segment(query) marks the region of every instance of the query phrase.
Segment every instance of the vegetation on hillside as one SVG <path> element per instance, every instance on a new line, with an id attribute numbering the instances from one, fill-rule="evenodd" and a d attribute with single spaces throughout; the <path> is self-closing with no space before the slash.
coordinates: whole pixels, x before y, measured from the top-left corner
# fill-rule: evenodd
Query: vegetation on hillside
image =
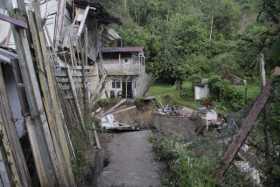
<path id="1" fill-rule="evenodd" d="M 191 90 L 191 82 L 194 77 L 203 78 L 209 78 L 211 82 L 212 99 L 228 111 L 234 111 L 251 106 L 251 102 L 245 103 L 242 96 L 243 88 L 223 80 L 232 77 L 249 80 L 249 98 L 254 99 L 258 92 L 259 63 L 260 55 L 264 53 L 268 75 L 270 79 L 270 73 L 273 68 L 280 65 L 280 0 L 151 0 L 104 0 L 105 5 L 116 15 L 122 18 L 123 24 L 116 27 L 123 39 L 123 45 L 144 45 L 147 58 L 147 69 L 159 84 L 152 87 L 149 93 L 155 95 L 162 101 L 168 95 L 174 103 L 194 107 L 198 105 L 190 99 L 192 95 L 186 88 Z M 265 110 L 259 118 L 258 125 L 250 135 L 249 146 L 255 147 L 260 164 L 255 166 L 263 173 L 262 181 L 265 186 L 280 186 L 280 164 L 279 113 L 280 109 L 279 98 L 279 79 L 275 79 L 273 86 L 273 95 Z M 186 182 L 198 182 L 203 185 L 205 181 L 212 186 L 212 178 L 209 174 L 208 165 L 204 163 L 204 157 L 201 161 L 193 160 L 189 148 L 173 150 L 166 141 L 160 149 L 170 154 L 176 153 L 172 161 L 178 161 L 171 170 L 175 174 L 176 183 L 182 186 L 186 186 Z M 207 178 L 203 179 L 198 178 L 205 167 Z M 188 165 L 183 169 L 186 160 L 192 160 L 193 168 Z M 173 86 L 175 82 L 182 85 L 180 92 Z M 187 181 L 190 176 L 198 181 Z M 188 186 L 197 186 L 198 183 L 193 183 Z M 245 186 L 236 182 L 235 186 Z M 182 149 L 184 154 L 180 153 Z"/>

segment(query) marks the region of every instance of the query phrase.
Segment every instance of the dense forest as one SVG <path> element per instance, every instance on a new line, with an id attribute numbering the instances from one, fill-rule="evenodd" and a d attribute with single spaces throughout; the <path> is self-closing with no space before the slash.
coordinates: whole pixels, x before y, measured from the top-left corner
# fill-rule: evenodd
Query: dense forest
<path id="1" fill-rule="evenodd" d="M 247 105 L 235 105 L 241 102 L 242 98 L 224 79 L 229 77 L 238 77 L 258 84 L 260 79 L 260 70 L 259 65 L 263 55 L 266 64 L 267 78 L 271 78 L 271 71 L 279 64 L 280 56 L 280 0 L 140 0 L 107 0 L 103 3 L 117 16 L 121 18 L 123 24 L 116 27 L 123 39 L 123 45 L 130 45 L 145 46 L 148 70 L 157 82 L 169 84 L 200 78 L 208 78 L 213 81 L 212 90 L 218 98 L 212 99 L 222 99 L 226 102 L 231 103 L 230 109 L 236 111 L 249 107 L 251 103 L 244 103 Z M 280 120 L 280 80 L 274 79 L 272 96 L 257 124 L 257 128 L 249 135 L 250 145 L 256 148 L 257 157 L 256 167 L 263 173 L 262 178 L 264 186 L 280 186 L 280 140 L 279 136 L 280 130 L 279 126 Z M 249 184 L 235 183 L 235 186 L 245 186 Z M 178 180 L 186 179 L 190 176 L 180 176 Z"/>
<path id="2" fill-rule="evenodd" d="M 253 78 L 259 73 L 257 65 L 259 55 L 263 52 L 269 64 L 273 65 L 278 61 L 277 50 L 278 42 L 277 28 L 274 28 L 277 23 L 277 11 L 278 1 L 260 0 L 168 0 L 161 1 L 159 0 L 145 0 L 141 1 L 131 0 L 121 0 L 107 1 L 107 5 L 112 7 L 116 15 L 122 18 L 123 24 L 118 28 L 124 40 L 124 45 L 140 45 L 145 46 L 147 59 L 149 70 L 157 80 L 165 82 L 173 83 L 177 80 L 184 80 L 196 76 L 218 75 L 223 76 L 230 73 L 240 76 L 242 78 Z"/>

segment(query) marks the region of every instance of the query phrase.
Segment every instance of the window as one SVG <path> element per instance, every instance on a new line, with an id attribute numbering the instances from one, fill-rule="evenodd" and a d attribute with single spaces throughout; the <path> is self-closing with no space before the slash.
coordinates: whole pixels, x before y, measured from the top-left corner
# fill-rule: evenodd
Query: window
<path id="1" fill-rule="evenodd" d="M 122 87 L 121 86 L 120 80 L 115 80 L 117 79 L 113 80 L 112 81 L 112 88 L 118 89 Z"/>
<path id="2" fill-rule="evenodd" d="M 145 57 L 143 55 L 139 55 L 140 61 L 141 64 L 144 65 L 145 65 Z"/>

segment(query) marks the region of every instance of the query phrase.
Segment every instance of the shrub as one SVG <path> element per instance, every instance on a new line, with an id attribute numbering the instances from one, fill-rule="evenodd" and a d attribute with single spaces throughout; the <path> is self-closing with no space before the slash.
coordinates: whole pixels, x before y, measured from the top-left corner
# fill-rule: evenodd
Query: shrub
<path id="1" fill-rule="evenodd" d="M 212 175 L 213 168 L 215 168 L 213 162 L 204 156 L 197 156 L 193 155 L 191 149 L 187 146 L 189 145 L 173 138 L 161 138 L 154 143 L 154 147 L 156 152 L 160 159 L 167 162 L 170 176 L 168 178 L 168 182 L 167 186 L 190 187 L 215 187 L 215 181 Z"/>
<path id="2" fill-rule="evenodd" d="M 222 78 L 218 76 L 214 76 L 210 78 L 209 83 L 209 87 L 211 95 L 211 98 L 215 101 L 221 102 L 223 105 L 233 110 L 237 110 L 241 109 L 243 101 L 243 95 L 231 85 L 229 81 L 221 79 Z"/>

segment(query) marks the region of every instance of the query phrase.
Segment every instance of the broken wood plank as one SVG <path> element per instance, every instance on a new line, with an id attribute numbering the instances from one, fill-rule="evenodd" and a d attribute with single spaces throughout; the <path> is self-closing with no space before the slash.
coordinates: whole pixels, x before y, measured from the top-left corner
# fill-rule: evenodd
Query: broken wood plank
<path id="1" fill-rule="evenodd" d="M 116 114 L 124 112 L 131 110 L 136 109 L 136 106 L 133 106 L 129 107 L 119 110 L 112 112 L 112 114 Z"/>
<path id="2" fill-rule="evenodd" d="M 99 138 L 98 134 L 96 130 L 94 130 L 94 133 L 96 145 L 98 149 L 102 149 Z"/>
<path id="3" fill-rule="evenodd" d="M 111 113 L 116 109 L 127 101 L 126 99 L 122 99 L 122 100 L 112 107 L 107 111 L 102 115 L 105 116 Z"/>
<path id="4" fill-rule="evenodd" d="M 217 170 L 216 175 L 217 180 L 219 181 L 223 180 L 224 173 L 225 173 L 234 159 L 236 155 L 247 138 L 250 132 L 253 128 L 256 120 L 260 112 L 262 111 L 266 104 L 271 94 L 271 90 L 272 82 L 268 81 L 262 92 L 260 96 L 257 97 L 254 104 L 246 118 L 242 120 L 241 127 L 239 131 L 233 138 L 233 140 L 227 149 L 225 153 L 222 161 L 220 166 Z"/>
<path id="5" fill-rule="evenodd" d="M 86 21 L 89 11 L 89 10 L 93 9 L 91 10 L 95 10 L 95 8 L 93 7 L 87 6 L 84 12 L 83 18 L 80 24 L 78 31 L 77 36 L 80 37 L 84 29 Z"/>

